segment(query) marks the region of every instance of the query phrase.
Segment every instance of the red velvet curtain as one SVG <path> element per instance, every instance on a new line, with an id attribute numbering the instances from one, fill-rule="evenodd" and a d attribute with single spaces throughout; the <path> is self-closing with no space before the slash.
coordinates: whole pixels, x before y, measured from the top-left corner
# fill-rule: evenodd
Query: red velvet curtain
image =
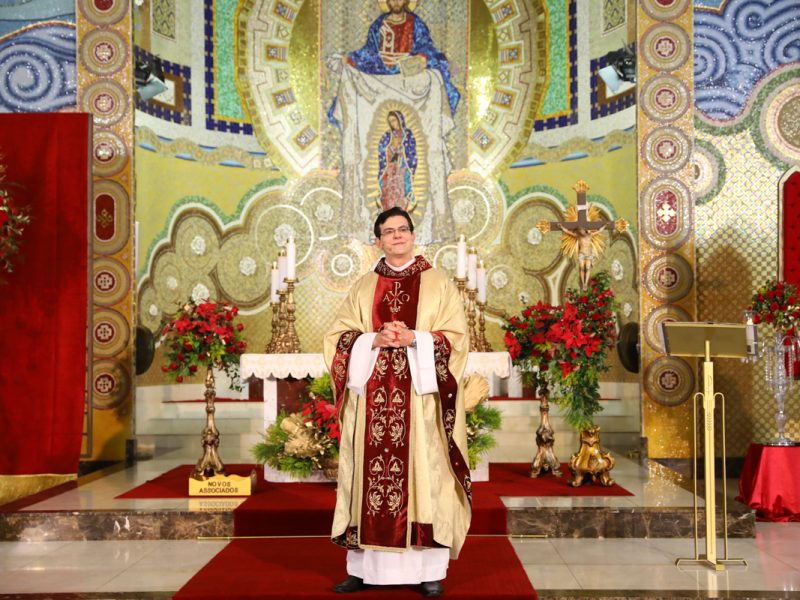
<path id="1" fill-rule="evenodd" d="M 783 269 L 782 278 L 786 281 L 800 286 L 800 172 L 795 172 L 783 183 L 783 230 L 780 234 L 783 247 Z"/>
<path id="2" fill-rule="evenodd" d="M 58 474 L 76 473 L 80 455 L 87 376 L 88 266 L 89 247 L 88 204 L 90 189 L 90 145 L 91 119 L 88 114 L 0 114 L 0 152 L 7 167 L 5 184 L 17 184 L 10 189 L 16 202 L 30 207 L 31 221 L 24 232 L 21 247 L 22 258 L 0 289 L 0 428 L 3 432 L 3 449 L 0 453 L 0 474 L 10 475 L 51 473 Z"/>

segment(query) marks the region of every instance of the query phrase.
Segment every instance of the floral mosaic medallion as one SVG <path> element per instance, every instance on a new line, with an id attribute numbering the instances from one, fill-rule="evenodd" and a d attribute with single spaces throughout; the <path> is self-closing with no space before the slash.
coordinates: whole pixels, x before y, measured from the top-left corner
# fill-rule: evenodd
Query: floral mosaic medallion
<path id="1" fill-rule="evenodd" d="M 99 180 L 94 183 L 93 191 L 94 229 L 94 251 L 103 254 L 113 254 L 121 250 L 129 240 L 130 230 L 130 222 L 127 210 L 129 199 L 125 188 L 111 180 Z"/>
<path id="2" fill-rule="evenodd" d="M 655 258 L 646 265 L 643 275 L 645 288 L 652 297 L 661 302 L 674 302 L 683 298 L 691 291 L 694 280 L 692 268 L 684 258 L 677 254 L 667 254 Z"/>
<path id="3" fill-rule="evenodd" d="M 662 172 L 673 172 L 685 166 L 691 156 L 691 142 L 685 133 L 678 128 L 668 127 L 659 127 L 650 132 L 644 139 L 642 146 L 643 157 L 650 168 Z"/>
<path id="4" fill-rule="evenodd" d="M 158 332 L 161 321 L 162 308 L 159 304 L 159 299 L 154 288 L 150 286 L 145 289 L 141 290 L 138 296 L 138 301 L 137 305 L 138 311 L 139 323 L 154 332 Z"/>
<path id="5" fill-rule="evenodd" d="M 336 238 L 320 242 L 321 251 L 316 254 L 313 259 L 314 270 L 326 288 L 340 292 L 347 292 L 353 284 L 377 259 L 379 255 L 375 247 L 362 244 L 356 240 L 344 240 L 340 238 Z"/>
<path id="6" fill-rule="evenodd" d="M 677 25 L 666 23 L 661 23 L 653 26 L 642 36 L 640 51 L 645 61 L 650 68 L 659 71 L 674 71 L 681 67 L 691 55 L 692 47 L 688 34 Z"/>
<path id="7" fill-rule="evenodd" d="M 692 229 L 692 211 L 690 190 L 681 181 L 673 178 L 658 178 L 650 183 L 642 192 L 640 205 L 641 215 L 640 219 L 642 235 L 649 244 L 661 249 L 678 248 L 685 242 Z"/>
<path id="8" fill-rule="evenodd" d="M 108 76 L 120 70 L 128 61 L 126 41 L 112 29 L 94 29 L 82 37 L 78 52 L 83 64 L 89 72 L 101 76 Z"/>
<path id="9" fill-rule="evenodd" d="M 263 304 L 269 300 L 271 280 L 271 263 L 267 265 L 267 257 L 260 253 L 251 237 L 241 233 L 227 237 L 222 244 L 217 262 L 216 270 L 220 285 L 224 289 L 231 302 L 242 308 L 247 308 Z"/>
<path id="10" fill-rule="evenodd" d="M 512 207 L 504 223 L 502 238 L 506 251 L 515 256 L 530 270 L 549 272 L 554 269 L 561 260 L 560 249 L 560 234 L 555 232 L 546 234 L 532 233 L 533 226 L 541 220 L 556 221 L 562 218 L 560 204 L 549 198 L 531 196 L 522 200 L 518 200 Z"/>
<path id="11" fill-rule="evenodd" d="M 96 176 L 103 177 L 109 177 L 115 175 L 121 171 L 127 164 L 129 155 L 127 147 L 121 138 L 115 132 L 104 130 L 94 132 L 93 139 L 93 172 Z"/>
<path id="12" fill-rule="evenodd" d="M 691 0 L 656 0 L 654 1 L 647 1 L 639 3 L 646 14 L 655 20 L 672 20 L 678 17 L 685 12 L 688 7 L 692 5 Z"/>
<path id="13" fill-rule="evenodd" d="M 93 408 L 100 410 L 114 409 L 127 400 L 130 390 L 130 373 L 122 363 L 114 360 L 104 359 L 93 362 L 91 380 Z"/>
<path id="14" fill-rule="evenodd" d="M 130 276 L 125 266 L 115 259 L 108 257 L 103 257 L 95 260 L 93 264 L 93 274 L 92 278 L 94 298 L 94 302 L 101 306 L 110 306 L 116 304 L 126 297 L 130 288 Z"/>
<path id="15" fill-rule="evenodd" d="M 661 336 L 661 323 L 665 322 L 686 321 L 692 321 L 691 317 L 686 311 L 679 307 L 671 304 L 663 304 L 650 312 L 645 319 L 644 323 L 643 332 L 648 345 L 654 350 L 660 354 L 665 352 Z"/>
<path id="16" fill-rule="evenodd" d="M 714 191 L 719 189 L 725 182 L 719 179 L 724 171 L 723 157 L 709 147 L 696 141 L 693 151 L 692 162 L 693 186 L 697 205 L 702 204 L 715 196 Z"/>
<path id="17" fill-rule="evenodd" d="M 111 25 L 116 23 L 122 19 L 127 12 L 131 0 L 80 0 L 78 5 L 85 16 L 91 23 L 98 25 Z"/>
<path id="18" fill-rule="evenodd" d="M 201 274 L 206 272 L 215 264 L 219 257 L 220 247 L 218 227 L 206 213 L 199 211 L 180 220 L 176 228 L 175 237 L 175 251 L 189 274 Z"/>
<path id="19" fill-rule="evenodd" d="M 125 318 L 119 312 L 109 309 L 102 309 L 93 313 L 92 332 L 94 356 L 98 358 L 110 358 L 120 352 L 127 346 L 130 336 L 130 328 Z"/>
<path id="20" fill-rule="evenodd" d="M 759 129 L 764 141 L 771 151 L 787 163 L 794 164 L 800 162 L 800 86 L 796 80 L 790 80 L 772 92 L 764 103 L 764 107 L 760 114 Z"/>
<path id="21" fill-rule="evenodd" d="M 645 389 L 649 395 L 656 403 L 666 406 L 676 406 L 681 404 L 689 398 L 694 389 L 694 377 L 693 370 L 687 362 L 677 357 L 663 357 L 655 360 L 645 369 L 644 382 Z"/>
<path id="22" fill-rule="evenodd" d="M 126 114 L 128 107 L 128 97 L 124 88 L 118 83 L 110 79 L 103 79 L 91 84 L 82 92 L 80 100 L 81 111 L 93 113 L 95 123 L 106 127 L 116 124 Z"/>
<path id="23" fill-rule="evenodd" d="M 670 75 L 659 75 L 650 79 L 644 84 L 640 96 L 642 101 L 641 107 L 647 116 L 654 121 L 664 123 L 673 121 L 681 117 L 689 107 L 689 94 L 686 84 L 678 78 Z"/>

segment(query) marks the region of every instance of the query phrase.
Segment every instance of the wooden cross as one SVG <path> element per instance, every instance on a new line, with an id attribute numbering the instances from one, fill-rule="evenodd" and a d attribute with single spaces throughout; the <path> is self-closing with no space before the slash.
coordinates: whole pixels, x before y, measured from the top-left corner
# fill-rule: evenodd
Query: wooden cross
<path id="1" fill-rule="evenodd" d="M 542 220 L 537 224 L 537 228 L 543 233 L 547 233 L 551 231 L 561 231 L 561 227 L 568 230 L 575 230 L 582 228 L 587 231 L 591 231 L 600 229 L 605 226 L 611 228 L 612 226 L 616 228 L 618 232 L 624 231 L 627 227 L 627 222 L 622 219 L 615 221 L 605 220 L 591 221 L 588 217 L 588 205 L 586 199 L 586 193 L 589 188 L 588 184 L 583 180 L 579 180 L 573 187 L 576 192 L 576 198 L 577 220 L 573 221 L 552 221 Z"/>

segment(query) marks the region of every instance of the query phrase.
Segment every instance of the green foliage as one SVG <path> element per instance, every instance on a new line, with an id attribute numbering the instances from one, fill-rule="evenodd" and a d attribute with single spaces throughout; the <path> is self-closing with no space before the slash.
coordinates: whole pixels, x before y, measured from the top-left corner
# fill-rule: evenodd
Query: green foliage
<path id="1" fill-rule="evenodd" d="M 475 469 L 481 456 L 496 446 L 496 441 L 491 432 L 501 428 L 502 417 L 499 410 L 488 406 L 485 402 L 480 402 L 473 411 L 466 415 L 469 468 Z"/>
<path id="2" fill-rule="evenodd" d="M 330 375 L 326 372 L 321 376 L 313 379 L 309 385 L 308 390 L 314 396 L 321 396 L 331 403 L 334 403 L 332 381 Z"/>

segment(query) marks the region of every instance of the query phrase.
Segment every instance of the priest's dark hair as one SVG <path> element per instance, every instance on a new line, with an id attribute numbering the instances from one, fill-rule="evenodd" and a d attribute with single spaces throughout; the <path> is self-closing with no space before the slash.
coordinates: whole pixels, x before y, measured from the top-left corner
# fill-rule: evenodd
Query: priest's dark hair
<path id="1" fill-rule="evenodd" d="M 408 212 L 398 207 L 393 207 L 379 214 L 374 225 L 374 234 L 376 238 L 381 238 L 381 232 L 380 227 L 390 218 L 396 216 L 402 216 L 407 220 L 410 232 L 414 232 L 414 225 Z"/>

